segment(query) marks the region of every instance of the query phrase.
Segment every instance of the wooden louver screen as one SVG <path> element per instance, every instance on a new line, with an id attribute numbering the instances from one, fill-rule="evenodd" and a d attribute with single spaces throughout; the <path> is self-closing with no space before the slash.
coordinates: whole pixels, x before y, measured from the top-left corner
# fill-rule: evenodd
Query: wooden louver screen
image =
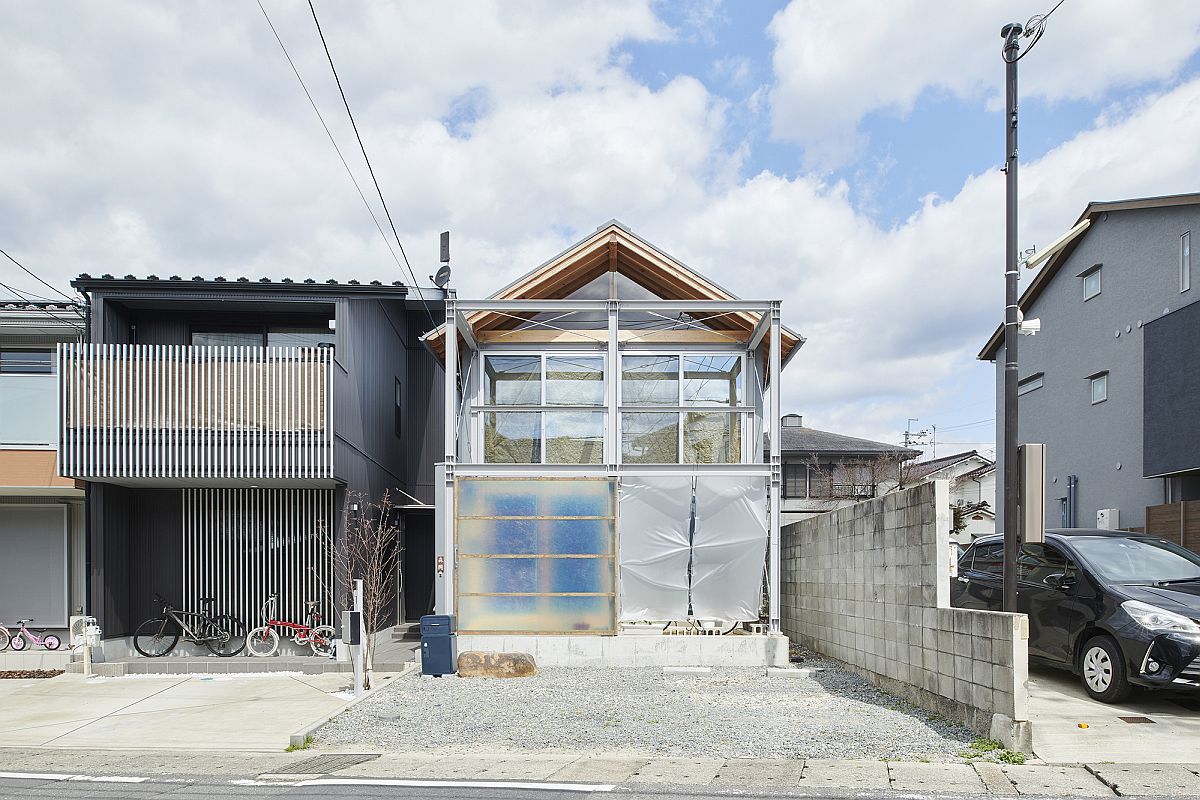
<path id="1" fill-rule="evenodd" d="M 198 347 L 167 345 L 78 344 L 60 344 L 58 354 L 62 427 L 59 448 L 60 471 L 64 476 L 87 478 L 332 478 L 332 349 L 322 348 Z"/>

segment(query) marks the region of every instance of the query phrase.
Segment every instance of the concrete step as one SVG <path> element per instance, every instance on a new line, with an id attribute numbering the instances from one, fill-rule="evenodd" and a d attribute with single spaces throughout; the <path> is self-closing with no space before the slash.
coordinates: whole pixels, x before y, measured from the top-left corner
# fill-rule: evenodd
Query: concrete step
<path id="1" fill-rule="evenodd" d="M 406 641 L 420 641 L 420 627 L 419 623 L 407 623 L 394 626 L 391 633 L 391 638 L 393 642 Z"/>
<path id="2" fill-rule="evenodd" d="M 309 674 L 338 673 L 348 673 L 353 671 L 352 663 L 313 657 L 278 657 L 260 658 L 237 656 L 230 658 L 176 657 L 123 659 L 93 664 L 94 674 L 109 677 L 116 677 L 139 674 L 242 674 L 287 672 Z M 381 672 L 391 672 L 403 670 L 404 663 L 376 660 L 374 670 Z M 65 667 L 68 672 L 83 674 L 83 662 L 72 662 Z"/>

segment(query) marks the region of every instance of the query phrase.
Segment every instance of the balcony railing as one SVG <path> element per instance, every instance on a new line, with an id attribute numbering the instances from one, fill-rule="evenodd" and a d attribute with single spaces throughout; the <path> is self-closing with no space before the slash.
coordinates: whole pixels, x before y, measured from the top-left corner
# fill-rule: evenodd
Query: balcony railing
<path id="1" fill-rule="evenodd" d="M 169 345 L 65 344 L 58 346 L 61 426 L 59 457 L 61 475 L 87 479 L 328 479 L 333 477 L 332 394 L 332 349 L 320 348 L 200 347 Z"/>

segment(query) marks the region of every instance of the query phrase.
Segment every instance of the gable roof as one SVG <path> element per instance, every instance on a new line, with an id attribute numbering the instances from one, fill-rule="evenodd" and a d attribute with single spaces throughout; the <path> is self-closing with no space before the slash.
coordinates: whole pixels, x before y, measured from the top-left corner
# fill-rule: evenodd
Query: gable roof
<path id="1" fill-rule="evenodd" d="M 1200 193 L 1183 194 L 1131 199 L 1119 201 L 1090 202 L 1073 225 L 1077 225 L 1086 219 L 1091 220 L 1103 213 L 1120 211 L 1171 207 L 1200 204 Z M 1090 232 L 1089 228 L 1052 257 L 1036 276 L 1019 298 L 1018 306 L 1024 313 L 1042 293 L 1068 259 L 1078 245 Z M 990 361 L 995 359 L 997 351 L 1003 343 L 1003 325 L 999 325 L 977 356 L 978 360 Z"/>
<path id="2" fill-rule="evenodd" d="M 994 464 L 991 460 L 974 450 L 968 451 L 912 464 L 909 468 L 909 478 L 914 480 L 922 478 L 972 458 L 978 458 L 986 462 L 985 466 Z"/>
<path id="3" fill-rule="evenodd" d="M 801 426 L 781 426 L 779 430 L 781 449 L 782 453 L 821 453 L 845 455 L 894 455 L 901 459 L 913 458 L 919 455 L 919 451 L 911 450 L 898 445 L 863 439 Z"/>
<path id="4" fill-rule="evenodd" d="M 562 299 L 606 272 L 618 272 L 659 296 L 671 300 L 738 300 L 737 296 L 693 270 L 636 234 L 627 226 L 614 219 L 601 226 L 594 232 L 493 294 L 487 299 Z M 703 322 L 711 328 L 750 332 L 758 322 L 757 315 L 748 311 L 718 315 Z M 473 329 L 484 330 L 513 324 L 512 316 L 480 310 L 466 315 Z M 784 364 L 805 339 L 785 326 L 781 328 L 781 354 Z M 440 357 L 444 356 L 445 325 L 441 325 L 423 337 L 432 350 Z"/>

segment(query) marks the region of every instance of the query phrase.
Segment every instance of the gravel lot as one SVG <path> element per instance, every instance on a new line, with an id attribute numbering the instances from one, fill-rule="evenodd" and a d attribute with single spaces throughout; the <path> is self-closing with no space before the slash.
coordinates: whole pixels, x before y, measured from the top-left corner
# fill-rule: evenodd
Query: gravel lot
<path id="1" fill-rule="evenodd" d="M 663 673 L 661 669 L 593 669 L 545 668 L 534 678 L 501 680 L 490 679 L 422 678 L 418 673 L 406 676 L 327 724 L 317 734 L 318 746 L 357 744 L 390 750 L 451 753 L 529 751 L 677 757 L 755 758 L 887 758 L 952 760 L 975 735 L 966 729 L 937 720 L 874 687 L 829 660 L 807 658 L 802 667 L 825 667 L 813 677 L 767 678 L 762 672 L 748 669 L 715 669 L 709 674 Z"/>

